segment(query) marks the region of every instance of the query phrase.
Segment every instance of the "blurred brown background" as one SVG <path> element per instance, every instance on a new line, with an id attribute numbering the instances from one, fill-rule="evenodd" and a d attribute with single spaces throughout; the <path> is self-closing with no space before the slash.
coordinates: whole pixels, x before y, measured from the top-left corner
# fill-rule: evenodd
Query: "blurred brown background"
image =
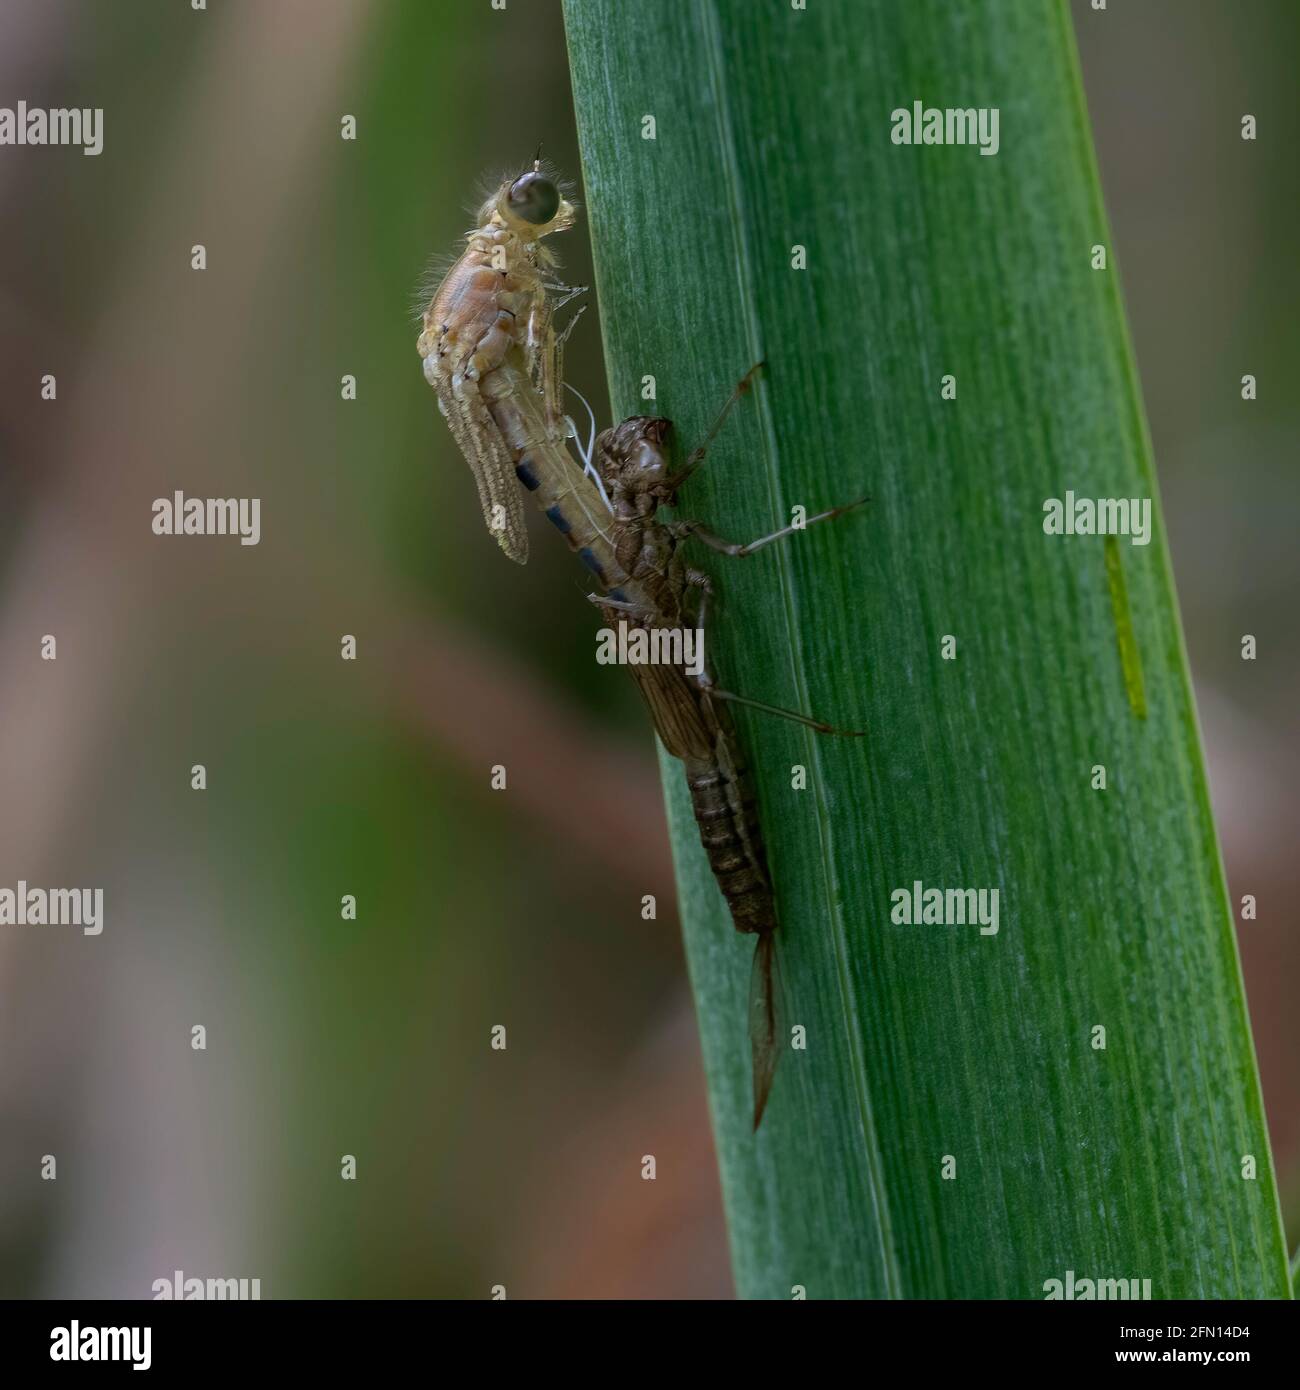
<path id="1" fill-rule="evenodd" d="M 540 140 L 561 167 L 578 170 L 558 2 L 491 8 L 486 0 L 214 0 L 205 14 L 178 3 L 6 0 L 0 10 L 0 104 L 105 107 L 105 151 L 0 148 L 0 884 L 103 885 L 105 934 L 27 927 L 0 930 L 0 1294 L 146 1296 L 164 1274 L 260 1277 L 264 1296 L 488 1296 L 729 1296 L 725 1238 L 650 737 L 629 681 L 591 679 L 591 612 L 564 548 L 539 543 L 526 571 L 506 563 L 482 529 L 471 483 L 422 379 L 409 307 L 429 254 L 452 250 L 482 172 L 522 164 Z M 1258 896 L 1261 920 L 1240 930 L 1250 1001 L 1290 1231 L 1300 1226 L 1300 1081 L 1295 886 L 1297 595 L 1294 79 L 1300 12 L 1292 3 L 1150 0 L 1098 12 L 1073 6 L 1108 205 L 1146 394 L 1232 890 Z M 154 537 L 150 504 L 175 492 L 262 498 L 262 543 Z M 607 413 L 594 312 L 572 339 L 567 374 Z M 581 230 L 562 247 L 567 279 L 590 279 Z M 641 893 L 659 895 L 660 921 L 640 920 Z M 1261 121 L 1255 145 L 1236 135 L 1245 111 Z M 1239 660 L 1241 633 L 1258 635 L 1260 660 Z M 1242 373 L 1258 375 L 1260 400 L 1239 401 Z M 658 1182 L 639 1180 L 640 1155 L 658 1155 Z M 359 660 L 340 661 L 342 634 L 357 635 Z M 488 789 L 495 763 L 509 768 L 508 791 Z M 342 894 L 357 895 L 358 921 L 340 919 Z M 487 1045 L 494 1024 L 510 1030 L 504 1054 Z M 44 1153 L 58 1156 L 57 1182 L 39 1178 Z M 190 790 L 192 764 L 208 767 L 208 790 Z M 346 1153 L 358 1156 L 358 1182 L 338 1177 Z M 57 401 L 39 399 L 44 373 L 58 377 Z M 57 662 L 39 659 L 44 634 L 58 637 Z M 207 247 L 208 270 L 190 270 L 192 244 Z M 357 376 L 358 400 L 340 399 L 342 374 Z M 207 1051 L 190 1050 L 193 1024 L 208 1028 Z"/>

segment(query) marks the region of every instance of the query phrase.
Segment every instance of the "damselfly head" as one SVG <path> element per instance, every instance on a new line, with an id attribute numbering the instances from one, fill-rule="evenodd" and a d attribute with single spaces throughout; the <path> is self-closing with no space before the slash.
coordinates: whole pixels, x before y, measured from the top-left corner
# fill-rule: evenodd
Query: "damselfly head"
<path id="1" fill-rule="evenodd" d="M 537 169 L 526 173 L 512 183 L 506 195 L 506 201 L 512 214 L 533 225 L 540 225 L 550 222 L 558 212 L 561 199 L 558 188 Z"/>
<path id="2" fill-rule="evenodd" d="M 484 221 L 493 214 L 518 234 L 529 240 L 571 227 L 576 219 L 576 209 L 565 195 L 567 190 L 552 168 L 537 158 L 525 172 L 504 179 L 484 209 Z"/>

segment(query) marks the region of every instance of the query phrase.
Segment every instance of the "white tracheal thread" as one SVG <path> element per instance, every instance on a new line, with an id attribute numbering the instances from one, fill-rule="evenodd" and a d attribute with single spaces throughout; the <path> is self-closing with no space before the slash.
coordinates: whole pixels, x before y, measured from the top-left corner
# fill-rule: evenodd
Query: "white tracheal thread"
<path id="1" fill-rule="evenodd" d="M 570 383 L 566 381 L 563 385 L 581 401 L 589 416 L 589 428 L 587 446 L 584 452 L 573 417 L 565 415 L 564 419 L 569 431 L 568 438 L 572 439 L 584 466 L 584 473 L 592 480 L 608 510 L 612 513 L 613 509 L 602 478 L 594 463 L 594 448 L 596 433 L 596 421 L 593 410 L 586 398 Z"/>

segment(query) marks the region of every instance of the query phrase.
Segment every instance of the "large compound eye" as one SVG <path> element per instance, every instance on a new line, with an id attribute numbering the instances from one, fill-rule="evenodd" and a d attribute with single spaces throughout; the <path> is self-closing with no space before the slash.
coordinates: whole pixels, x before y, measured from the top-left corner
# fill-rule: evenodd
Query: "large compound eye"
<path id="1" fill-rule="evenodd" d="M 559 192 L 554 183 L 541 174 L 534 171 L 523 175 L 511 185 L 507 198 L 511 210 L 516 216 L 533 225 L 542 225 L 552 220 L 558 211 L 560 200 Z"/>

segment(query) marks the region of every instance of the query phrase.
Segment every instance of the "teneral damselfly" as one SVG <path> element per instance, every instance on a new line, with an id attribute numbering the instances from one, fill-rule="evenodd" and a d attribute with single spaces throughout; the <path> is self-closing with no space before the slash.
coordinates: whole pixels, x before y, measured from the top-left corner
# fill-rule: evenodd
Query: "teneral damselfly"
<path id="1" fill-rule="evenodd" d="M 467 234 L 465 249 L 443 278 L 424 311 L 418 349 L 441 410 L 475 477 L 485 521 L 507 555 L 521 563 L 527 559 L 527 537 L 520 496 L 512 478 L 512 449 L 495 417 L 492 402 L 517 393 L 535 397 L 536 437 L 526 441 L 534 448 L 545 445 L 563 452 L 566 427 L 560 406 L 561 342 L 552 330 L 553 311 L 580 290 L 554 281 L 555 258 L 541 239 L 573 226 L 576 213 L 554 176 L 535 158 L 530 170 L 504 180 L 480 208 L 478 225 Z"/>

